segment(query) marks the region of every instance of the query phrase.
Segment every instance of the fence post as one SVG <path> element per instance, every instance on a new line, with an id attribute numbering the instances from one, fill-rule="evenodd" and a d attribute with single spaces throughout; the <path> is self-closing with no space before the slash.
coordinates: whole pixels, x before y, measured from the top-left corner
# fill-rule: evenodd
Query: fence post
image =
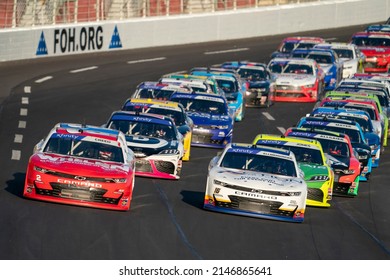
<path id="1" fill-rule="evenodd" d="M 78 15 L 78 4 L 79 4 L 78 0 L 75 0 L 74 11 L 74 23 L 77 23 L 78 21 L 78 17 L 77 19 Z"/>
<path id="2" fill-rule="evenodd" d="M 100 0 L 96 0 L 96 5 L 95 3 L 96 7 L 96 21 L 99 21 L 100 19 Z"/>
<path id="3" fill-rule="evenodd" d="M 38 0 L 34 0 L 32 10 L 32 26 L 35 26 L 35 16 L 36 12 L 35 14 L 36 6 L 36 1 Z"/>
<path id="4" fill-rule="evenodd" d="M 12 27 L 15 28 L 16 26 L 17 9 L 17 0 L 14 0 L 13 10 L 12 19 Z"/>

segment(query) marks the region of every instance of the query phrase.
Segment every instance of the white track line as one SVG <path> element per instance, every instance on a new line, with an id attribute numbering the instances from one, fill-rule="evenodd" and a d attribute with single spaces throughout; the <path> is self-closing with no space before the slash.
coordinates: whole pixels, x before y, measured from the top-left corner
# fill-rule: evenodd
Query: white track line
<path id="1" fill-rule="evenodd" d="M 23 135 L 21 134 L 15 134 L 14 141 L 16 143 L 22 143 L 23 141 Z"/>
<path id="2" fill-rule="evenodd" d="M 28 114 L 28 109 L 24 108 L 21 108 L 20 111 L 20 116 L 27 116 Z"/>
<path id="3" fill-rule="evenodd" d="M 277 127 L 277 128 L 283 135 L 286 131 L 287 130 L 283 127 Z"/>
<path id="4" fill-rule="evenodd" d="M 40 83 L 44 82 L 53 78 L 52 76 L 46 76 L 46 77 L 36 80 L 35 83 Z"/>
<path id="5" fill-rule="evenodd" d="M 31 93 L 31 87 L 29 86 L 25 86 L 24 89 L 24 93 Z"/>
<path id="6" fill-rule="evenodd" d="M 165 57 L 158 57 L 156 58 L 144 59 L 131 61 L 127 61 L 128 64 L 134 64 L 139 63 L 150 62 L 164 60 L 167 58 Z"/>
<path id="7" fill-rule="evenodd" d="M 21 103 L 25 105 L 29 104 L 29 98 L 27 97 L 22 97 L 21 99 Z"/>
<path id="8" fill-rule="evenodd" d="M 21 151 L 19 150 L 12 150 L 12 154 L 11 159 L 14 160 L 20 160 L 21 156 Z"/>
<path id="9" fill-rule="evenodd" d="M 93 70 L 98 68 L 98 66 L 89 66 L 91 67 L 87 67 L 73 70 L 69 71 L 71 73 L 78 73 L 88 71 Z"/>
<path id="10" fill-rule="evenodd" d="M 19 121 L 18 126 L 18 128 L 26 128 L 26 126 L 27 122 L 25 121 Z"/>
<path id="11" fill-rule="evenodd" d="M 206 55 L 218 54 L 225 53 L 237 52 L 246 51 L 250 49 L 248 48 L 240 48 L 238 49 L 231 49 L 227 50 L 213 51 L 203 53 Z"/>
<path id="12" fill-rule="evenodd" d="M 274 121 L 275 120 L 268 112 L 264 112 L 262 113 L 264 117 L 265 116 L 268 120 L 270 120 Z"/>

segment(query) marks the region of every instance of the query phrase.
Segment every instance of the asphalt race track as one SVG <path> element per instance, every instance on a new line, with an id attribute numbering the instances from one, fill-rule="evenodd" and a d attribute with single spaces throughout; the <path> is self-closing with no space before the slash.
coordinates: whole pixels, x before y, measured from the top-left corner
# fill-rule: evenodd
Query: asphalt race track
<path id="1" fill-rule="evenodd" d="M 22 197 L 26 166 L 34 145 L 49 132 L 53 125 L 59 122 L 70 122 L 100 125 L 106 122 L 112 111 L 119 109 L 138 83 L 148 80 L 156 80 L 163 74 L 190 69 L 195 66 L 206 66 L 230 60 L 246 60 L 268 62 L 271 53 L 285 36 L 274 36 L 262 38 L 160 48 L 135 50 L 14 62 L 0 63 L 0 182 L 0 260 L 96 260 L 211 260 L 215 259 L 240 260 L 390 260 L 390 223 L 389 219 L 390 187 L 390 146 L 382 156 L 379 168 L 375 169 L 369 181 L 360 184 L 358 198 L 334 197 L 330 209 L 308 207 L 302 224 L 289 223 L 210 212 L 202 209 L 208 163 L 219 150 L 193 147 L 190 161 L 183 164 L 182 179 L 175 181 L 143 178 L 137 177 L 130 212 L 111 211 L 28 200 Z M 313 104 L 300 104 L 278 103 L 268 109 L 248 108 L 243 122 L 235 124 L 233 142 L 251 142 L 257 133 L 278 133 L 295 124 L 300 117 L 311 111 Z M 361 30 L 366 26 L 356 26 L 342 29 L 302 33 L 293 35 L 312 35 L 335 41 L 348 41 L 353 32 Z"/>

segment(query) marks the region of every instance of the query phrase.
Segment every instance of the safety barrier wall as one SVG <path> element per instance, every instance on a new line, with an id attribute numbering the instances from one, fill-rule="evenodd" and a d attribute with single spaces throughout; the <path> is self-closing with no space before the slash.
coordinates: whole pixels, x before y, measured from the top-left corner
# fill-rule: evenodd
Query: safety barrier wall
<path id="1" fill-rule="evenodd" d="M 6 61 L 98 52 L 185 44 L 234 39 L 239 39 L 299 32 L 386 21 L 389 14 L 390 0 L 344 0 L 332 1 L 325 1 L 277 6 L 263 7 L 227 12 L 181 16 L 159 17 L 114 21 L 65 25 L 45 26 L 7 30 L 0 30 L 0 61 Z"/>

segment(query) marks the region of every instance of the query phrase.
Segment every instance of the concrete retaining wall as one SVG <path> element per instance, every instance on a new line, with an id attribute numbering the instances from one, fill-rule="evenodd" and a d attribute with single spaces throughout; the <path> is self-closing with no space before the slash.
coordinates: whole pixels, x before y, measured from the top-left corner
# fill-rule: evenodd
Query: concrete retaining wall
<path id="1" fill-rule="evenodd" d="M 24 29 L 0 30 L 0 61 L 6 61 L 95 52 L 173 45 L 255 37 L 299 32 L 340 27 L 384 21 L 389 17 L 390 0 L 332 0 L 299 4 L 265 7 L 236 11 L 205 14 L 146 18 L 121 21 L 107 21 L 103 22 L 28 28 Z"/>

